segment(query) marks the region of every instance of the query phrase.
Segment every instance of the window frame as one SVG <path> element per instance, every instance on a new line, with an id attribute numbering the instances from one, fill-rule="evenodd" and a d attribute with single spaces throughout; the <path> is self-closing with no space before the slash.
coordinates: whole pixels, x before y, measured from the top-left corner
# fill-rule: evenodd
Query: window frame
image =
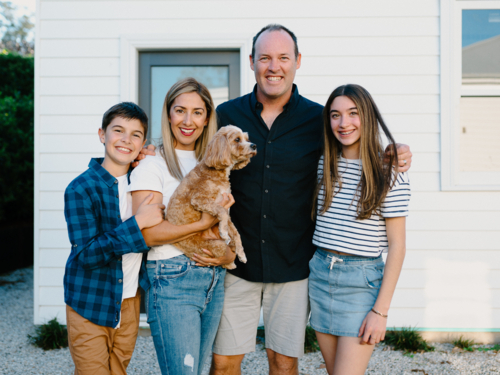
<path id="1" fill-rule="evenodd" d="M 441 60 L 440 65 L 441 75 L 440 79 L 441 93 L 441 190 L 458 191 L 500 191 L 500 171 L 494 172 L 465 172 L 459 170 L 460 150 L 459 146 L 460 128 L 460 97 L 465 96 L 500 96 L 500 89 L 494 91 L 486 89 L 481 90 L 473 89 L 462 89 L 462 10 L 471 9 L 500 9 L 500 0 L 452 0 L 448 1 L 441 1 Z"/>

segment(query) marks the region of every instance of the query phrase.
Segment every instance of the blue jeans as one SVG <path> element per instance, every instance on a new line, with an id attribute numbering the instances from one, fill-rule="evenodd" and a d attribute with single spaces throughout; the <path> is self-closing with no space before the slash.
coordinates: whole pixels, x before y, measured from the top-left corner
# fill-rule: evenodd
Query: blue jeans
<path id="1" fill-rule="evenodd" d="M 164 260 L 147 261 L 147 271 L 151 285 L 146 296 L 146 302 L 148 318 L 161 371 L 163 375 L 201 374 L 205 362 L 211 351 L 220 320 L 224 301 L 224 279 L 226 270 L 220 267 L 198 267 L 184 255 Z"/>

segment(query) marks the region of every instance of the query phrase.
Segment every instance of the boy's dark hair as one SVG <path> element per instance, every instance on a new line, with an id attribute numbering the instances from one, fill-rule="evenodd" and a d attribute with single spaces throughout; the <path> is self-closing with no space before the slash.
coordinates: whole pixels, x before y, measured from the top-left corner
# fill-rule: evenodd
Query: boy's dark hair
<path id="1" fill-rule="evenodd" d="M 252 60 L 254 60 L 255 56 L 255 45 L 257 40 L 262 33 L 266 31 L 284 31 L 289 34 L 292 39 L 294 43 L 294 47 L 295 59 L 297 59 L 299 53 L 297 41 L 297 38 L 293 32 L 287 28 L 282 25 L 278 24 L 269 24 L 263 28 L 253 37 L 252 50 Z"/>
<path id="2" fill-rule="evenodd" d="M 145 112 L 136 104 L 132 102 L 122 102 L 115 105 L 110 108 L 104 113 L 102 123 L 102 129 L 105 131 L 114 118 L 119 117 L 127 119 L 134 119 L 139 120 L 143 128 L 144 132 L 144 139 L 148 138 L 147 137 L 148 127 L 148 118 Z"/>

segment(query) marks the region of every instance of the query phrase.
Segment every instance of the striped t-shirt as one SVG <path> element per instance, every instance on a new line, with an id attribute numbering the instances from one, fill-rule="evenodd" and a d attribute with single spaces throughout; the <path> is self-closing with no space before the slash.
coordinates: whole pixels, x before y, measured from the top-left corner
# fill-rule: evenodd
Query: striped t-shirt
<path id="1" fill-rule="evenodd" d="M 361 160 L 346 159 L 339 157 L 338 171 L 342 181 L 342 188 L 339 192 L 338 182 L 334 190 L 334 196 L 329 208 L 324 214 L 319 215 L 319 208 L 323 205 L 324 197 L 323 187 L 319 192 L 318 199 L 318 213 L 313 241 L 316 246 L 323 248 L 360 256 L 373 257 L 379 256 L 382 252 L 386 252 L 388 247 L 385 218 L 408 216 L 408 205 L 410 197 L 410 186 L 407 173 L 399 173 L 393 188 L 389 191 L 384 202 L 380 208 L 382 217 L 374 213 L 369 219 L 357 220 L 357 207 L 359 196 L 358 186 L 361 176 Z M 318 165 L 318 175 L 320 179 L 323 172 L 323 156 Z"/>

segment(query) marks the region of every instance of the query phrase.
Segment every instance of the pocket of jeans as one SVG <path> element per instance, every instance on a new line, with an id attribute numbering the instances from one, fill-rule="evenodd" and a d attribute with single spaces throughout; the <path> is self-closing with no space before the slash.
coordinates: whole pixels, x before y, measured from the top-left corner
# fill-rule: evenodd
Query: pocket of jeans
<path id="1" fill-rule="evenodd" d="M 379 289 L 381 285 L 383 277 L 384 264 L 377 263 L 375 264 L 364 265 L 363 268 L 366 286 L 372 289 Z"/>
<path id="2" fill-rule="evenodd" d="M 190 263 L 186 263 L 182 264 L 160 264 L 157 270 L 157 277 L 163 279 L 172 279 L 181 277 L 188 273 L 191 269 Z"/>

